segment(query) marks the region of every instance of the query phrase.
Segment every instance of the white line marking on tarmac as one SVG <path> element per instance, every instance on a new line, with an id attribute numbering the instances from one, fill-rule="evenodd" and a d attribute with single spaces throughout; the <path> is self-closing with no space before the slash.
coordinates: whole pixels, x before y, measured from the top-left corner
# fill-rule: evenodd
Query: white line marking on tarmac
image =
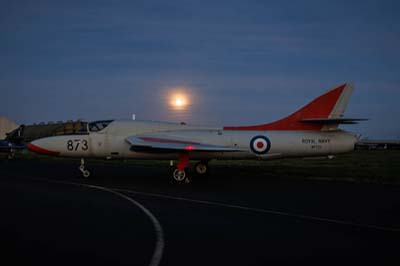
<path id="1" fill-rule="evenodd" d="M 178 197 L 162 194 L 138 191 L 125 189 L 115 188 L 106 188 L 115 191 L 125 192 L 140 195 L 151 197 L 161 198 L 194 203 L 213 206 L 229 208 L 242 210 L 255 212 L 260 213 L 264 213 L 283 216 L 307 220 L 317 221 L 350 226 L 355 226 L 355 227 L 372 229 L 381 231 L 394 232 L 400 232 L 400 228 L 386 227 L 374 225 L 363 224 L 346 221 L 320 217 L 304 215 L 266 209 L 256 208 L 237 205 L 222 203 L 211 201 L 191 199 L 189 198 Z M 86 186 L 91 186 L 89 184 L 69 182 L 62 181 L 48 180 L 50 179 L 31 177 L 25 176 L 25 178 L 41 181 L 40 180 L 48 182 L 66 184 Z"/>
<path id="2" fill-rule="evenodd" d="M 99 186 L 82 184 L 82 186 L 101 190 L 112 193 L 129 201 L 138 207 L 149 217 L 153 224 L 156 234 L 157 239 L 155 247 L 152 258 L 150 262 L 149 266 L 157 266 L 159 265 L 162 258 L 164 247 L 164 237 L 163 230 L 160 223 L 152 213 L 140 203 L 127 196 L 112 189 L 111 189 L 104 187 Z"/>
<path id="3" fill-rule="evenodd" d="M 71 185 L 85 187 L 105 191 L 116 195 L 127 200 L 132 203 L 139 208 L 149 217 L 153 224 L 156 234 L 156 244 L 154 249 L 152 258 L 148 266 L 158 266 L 160 263 L 163 255 L 164 245 L 165 247 L 164 235 L 163 230 L 160 223 L 154 215 L 146 208 L 143 205 L 131 198 L 110 188 L 100 186 L 81 183 L 69 182 L 63 181 L 59 181 L 42 178 L 23 177 L 23 178 L 51 183 Z"/>
<path id="4" fill-rule="evenodd" d="M 325 222 L 344 225 L 366 228 L 377 230 L 395 232 L 400 232 L 400 228 L 395 228 L 378 226 L 374 225 L 362 224 L 352 222 L 333 219 L 304 215 L 266 209 L 256 208 L 229 204 L 210 201 L 192 199 L 180 197 L 171 196 L 162 194 L 143 192 L 124 189 L 113 188 L 113 190 L 151 197 L 154 197 L 167 199 L 194 203 L 206 205 L 236 209 L 261 213 L 265 213 L 270 214 L 290 217 L 308 220 L 312 220 L 316 221 Z"/>

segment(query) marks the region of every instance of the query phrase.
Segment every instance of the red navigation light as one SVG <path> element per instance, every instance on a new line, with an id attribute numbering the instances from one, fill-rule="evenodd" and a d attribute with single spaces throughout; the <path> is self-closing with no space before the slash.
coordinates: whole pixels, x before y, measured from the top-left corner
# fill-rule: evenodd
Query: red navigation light
<path id="1" fill-rule="evenodd" d="M 194 150 L 194 146 L 193 146 L 189 145 L 191 146 L 186 146 L 186 148 L 185 149 L 189 151 Z"/>

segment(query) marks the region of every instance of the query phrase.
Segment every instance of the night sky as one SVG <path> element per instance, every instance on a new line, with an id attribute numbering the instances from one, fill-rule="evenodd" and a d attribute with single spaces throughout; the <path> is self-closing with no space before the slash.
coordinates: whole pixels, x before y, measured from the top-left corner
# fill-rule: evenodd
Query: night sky
<path id="1" fill-rule="evenodd" d="M 355 90 L 346 113 L 347 117 L 371 118 L 367 122 L 345 128 L 371 138 L 400 138 L 400 5 L 398 1 L 323 1 L 254 1 L 214 0 L 188 1 L 181 0 L 161 1 L 42 1 L 0 0 L 0 81 L 1 103 L 0 114 L 20 123 L 77 119 L 91 120 L 116 118 L 129 120 L 134 112 L 138 119 L 162 120 L 209 125 L 248 125 L 273 121 L 289 114 L 329 89 L 346 82 L 354 84 Z M 186 110 L 175 110 L 169 107 L 167 98 L 170 90 L 184 90 L 189 96 L 191 103 Z"/>

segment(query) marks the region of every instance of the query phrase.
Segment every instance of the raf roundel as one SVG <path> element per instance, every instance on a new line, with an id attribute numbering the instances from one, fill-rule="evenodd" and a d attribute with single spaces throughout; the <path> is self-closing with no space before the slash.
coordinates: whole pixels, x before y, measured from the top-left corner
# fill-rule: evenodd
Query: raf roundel
<path id="1" fill-rule="evenodd" d="M 271 144 L 269 139 L 267 137 L 263 136 L 255 136 L 250 142 L 250 147 L 253 152 L 257 154 L 263 154 L 267 153 L 270 149 Z"/>

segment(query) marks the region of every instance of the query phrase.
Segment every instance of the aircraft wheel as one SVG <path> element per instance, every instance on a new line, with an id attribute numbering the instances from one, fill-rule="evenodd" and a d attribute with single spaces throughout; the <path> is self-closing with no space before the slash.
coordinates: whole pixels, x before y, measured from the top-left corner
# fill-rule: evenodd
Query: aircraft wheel
<path id="1" fill-rule="evenodd" d="M 172 178 L 173 183 L 178 184 L 187 184 L 191 182 L 191 178 L 187 175 L 187 171 L 186 170 L 182 170 L 176 169 L 173 171 Z"/>
<path id="2" fill-rule="evenodd" d="M 90 172 L 87 170 L 86 170 L 82 171 L 82 173 L 83 177 L 88 178 L 90 176 Z"/>
<path id="3" fill-rule="evenodd" d="M 85 162 L 83 157 L 81 160 L 81 166 L 80 164 L 79 169 L 81 172 L 83 177 L 88 178 L 90 175 L 90 171 L 88 170 L 86 170 L 85 166 Z"/>
<path id="4" fill-rule="evenodd" d="M 195 168 L 195 170 L 196 174 L 200 175 L 204 175 L 208 173 L 208 163 L 203 161 L 201 161 L 197 163 L 194 168 Z"/>
<path id="5" fill-rule="evenodd" d="M 173 173 L 173 179 L 177 182 L 182 182 L 184 181 L 186 177 L 186 173 L 185 170 L 183 170 L 175 169 Z"/>

